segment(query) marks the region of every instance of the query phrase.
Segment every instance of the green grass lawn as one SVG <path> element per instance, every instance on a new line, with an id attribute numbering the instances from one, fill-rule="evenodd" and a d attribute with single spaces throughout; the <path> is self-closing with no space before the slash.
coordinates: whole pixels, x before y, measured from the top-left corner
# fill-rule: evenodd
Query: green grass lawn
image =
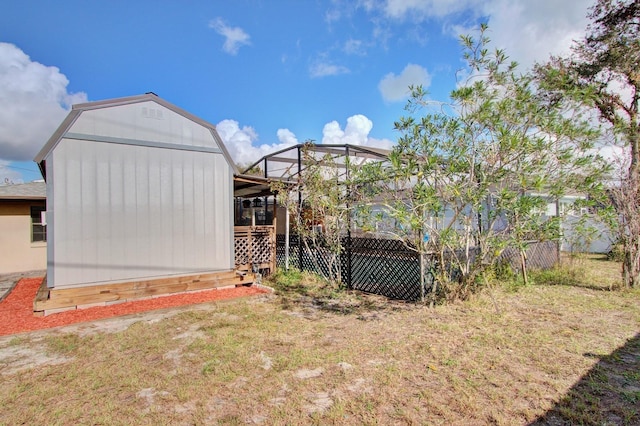
<path id="1" fill-rule="evenodd" d="M 619 273 L 619 265 L 593 256 L 571 261 L 571 269 L 534 274 L 530 286 L 497 284 L 468 301 L 429 308 L 417 304 L 389 301 L 380 297 L 340 291 L 312 277 L 297 273 L 279 275 L 274 296 L 189 307 L 127 320 L 119 327 L 74 327 L 0 338 L 0 424 L 204 424 L 505 424 L 640 424 L 640 387 L 640 291 L 609 291 Z"/>

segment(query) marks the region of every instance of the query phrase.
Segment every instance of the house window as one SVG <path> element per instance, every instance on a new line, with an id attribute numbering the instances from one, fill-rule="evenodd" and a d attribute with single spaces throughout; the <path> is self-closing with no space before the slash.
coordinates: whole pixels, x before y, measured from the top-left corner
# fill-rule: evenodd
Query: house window
<path id="1" fill-rule="evenodd" d="M 43 213 L 47 208 L 40 206 L 31 206 L 31 242 L 46 242 L 46 223 L 43 224 L 42 217 Z"/>

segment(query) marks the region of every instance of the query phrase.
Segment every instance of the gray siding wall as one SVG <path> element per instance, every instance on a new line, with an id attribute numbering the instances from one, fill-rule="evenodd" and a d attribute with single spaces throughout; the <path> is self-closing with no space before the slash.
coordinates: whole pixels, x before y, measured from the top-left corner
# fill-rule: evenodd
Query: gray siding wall
<path id="1" fill-rule="evenodd" d="M 127 106 L 128 114 L 120 115 L 122 111 L 104 110 L 84 112 L 69 132 L 75 135 L 74 139 L 62 139 L 47 159 L 50 198 L 48 217 L 52 240 L 49 246 L 49 285 L 58 288 L 126 281 L 207 271 L 229 270 L 233 268 L 232 170 L 221 152 L 205 152 L 77 139 L 78 134 L 91 134 L 103 137 L 177 144 L 183 142 L 177 135 L 189 135 L 184 142 L 217 148 L 209 130 L 165 109 L 162 116 L 164 120 L 178 121 L 165 126 L 165 132 L 140 128 L 140 124 L 128 126 L 123 125 L 132 114 L 139 117 L 141 105 Z M 92 125 L 105 122 L 105 117 L 114 129 Z M 161 139 L 167 132 L 177 137 Z M 154 125 L 163 120 L 152 119 Z"/>

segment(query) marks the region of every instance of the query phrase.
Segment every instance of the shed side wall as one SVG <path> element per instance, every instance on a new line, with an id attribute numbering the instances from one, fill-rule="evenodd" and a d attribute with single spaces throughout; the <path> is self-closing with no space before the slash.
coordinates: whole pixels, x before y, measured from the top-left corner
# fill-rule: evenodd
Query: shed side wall
<path id="1" fill-rule="evenodd" d="M 49 260 L 55 271 L 53 287 L 60 288 L 211 271 L 233 269 L 232 245 L 233 241 L 231 208 L 232 192 L 232 175 L 230 167 L 222 154 L 68 139 L 63 138 L 48 160 L 53 163 L 52 191 L 55 195 L 50 207 L 55 236 Z M 122 137 L 131 136 L 123 132 Z"/>

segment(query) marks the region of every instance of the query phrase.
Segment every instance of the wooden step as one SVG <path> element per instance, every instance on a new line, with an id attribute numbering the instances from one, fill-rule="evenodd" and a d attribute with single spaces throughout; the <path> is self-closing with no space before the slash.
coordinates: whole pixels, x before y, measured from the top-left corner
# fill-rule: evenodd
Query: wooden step
<path id="1" fill-rule="evenodd" d="M 157 296 L 212 289 L 230 286 L 251 285 L 255 278 L 253 274 L 238 275 L 235 271 L 225 271 L 221 272 L 145 280 L 140 280 L 128 282 L 60 289 L 48 289 L 48 293 L 42 286 L 34 302 L 34 312 L 39 313 L 53 310 L 70 309 L 86 306 L 96 306 L 102 304 L 109 304 Z"/>

